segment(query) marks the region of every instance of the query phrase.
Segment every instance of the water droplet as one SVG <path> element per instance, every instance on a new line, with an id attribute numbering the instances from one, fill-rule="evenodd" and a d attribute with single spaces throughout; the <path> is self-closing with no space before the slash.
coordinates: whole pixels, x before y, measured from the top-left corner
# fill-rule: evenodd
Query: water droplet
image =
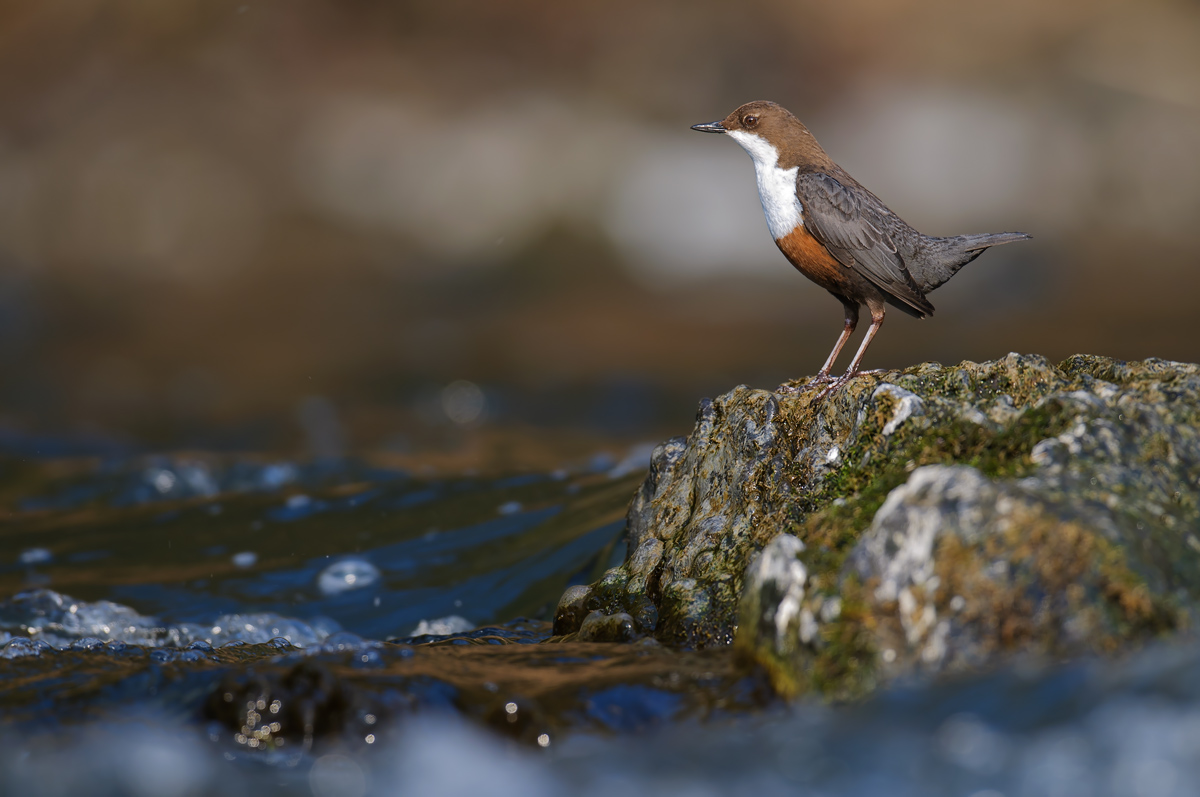
<path id="1" fill-rule="evenodd" d="M 378 568 L 363 559 L 345 559 L 333 563 L 320 572 L 317 581 L 318 587 L 324 595 L 334 595 L 372 585 L 379 581 L 381 574 Z"/>

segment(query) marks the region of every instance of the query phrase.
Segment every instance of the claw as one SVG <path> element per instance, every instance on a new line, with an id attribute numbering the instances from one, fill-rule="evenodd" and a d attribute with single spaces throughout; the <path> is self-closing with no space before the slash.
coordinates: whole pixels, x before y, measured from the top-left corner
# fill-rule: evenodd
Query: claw
<path id="1" fill-rule="evenodd" d="M 843 375 L 832 380 L 830 384 L 819 393 L 816 400 L 820 401 L 823 400 L 847 384 L 855 377 L 862 374 L 871 373 L 866 371 L 852 372 L 847 371 Z"/>
<path id="2" fill-rule="evenodd" d="M 812 387 L 818 386 L 830 382 L 835 378 L 826 372 L 820 372 L 801 385 L 796 385 L 786 382 L 779 385 L 773 392 L 791 395 L 801 393 Z"/>
<path id="3" fill-rule="evenodd" d="M 850 380 L 844 377 L 840 377 L 826 387 L 817 395 L 816 400 L 818 401 L 822 401 L 835 392 Z"/>
<path id="4" fill-rule="evenodd" d="M 870 370 L 860 370 L 852 372 L 848 371 L 841 376 L 833 379 L 829 385 L 823 389 L 816 399 L 819 401 L 824 399 L 846 385 L 855 378 L 861 376 L 871 376 L 886 373 L 888 369 L 872 369 Z"/>

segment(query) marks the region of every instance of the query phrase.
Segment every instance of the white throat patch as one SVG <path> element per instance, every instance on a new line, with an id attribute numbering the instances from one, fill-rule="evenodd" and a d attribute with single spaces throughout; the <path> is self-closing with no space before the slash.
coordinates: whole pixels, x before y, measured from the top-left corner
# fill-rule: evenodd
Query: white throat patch
<path id="1" fill-rule="evenodd" d="M 751 157 L 754 163 L 760 199 L 769 228 L 774 239 L 778 240 L 788 235 L 798 226 L 803 224 L 802 207 L 795 192 L 798 167 L 783 169 L 778 166 L 778 152 L 776 148 L 758 135 L 741 130 L 727 132 Z"/>

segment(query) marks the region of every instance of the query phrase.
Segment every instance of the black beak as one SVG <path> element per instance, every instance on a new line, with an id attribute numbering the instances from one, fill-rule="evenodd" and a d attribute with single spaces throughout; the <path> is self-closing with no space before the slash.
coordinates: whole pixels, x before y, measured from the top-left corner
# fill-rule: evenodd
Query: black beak
<path id="1" fill-rule="evenodd" d="M 701 132 L 723 134 L 727 132 L 727 130 L 724 126 L 721 121 L 714 121 L 714 122 L 703 124 L 698 124 L 691 126 L 691 129 L 696 130 Z"/>

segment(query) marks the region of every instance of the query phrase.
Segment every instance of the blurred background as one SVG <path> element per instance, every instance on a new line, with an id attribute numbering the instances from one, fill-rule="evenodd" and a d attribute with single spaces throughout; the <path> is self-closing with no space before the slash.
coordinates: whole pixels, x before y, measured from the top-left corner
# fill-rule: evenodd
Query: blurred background
<path id="1" fill-rule="evenodd" d="M 1073 353 L 1200 360 L 1200 4 L 1178 0 L 1014 0 L 1005 4 L 940 0 L 575 2 L 227 0 L 0 2 L 0 441 L 11 449 L 179 448 L 281 450 L 327 457 L 355 451 L 533 460 L 557 452 L 685 434 L 699 399 L 744 383 L 767 388 L 817 370 L 841 328 L 841 304 L 795 273 L 769 240 L 747 156 L 730 141 L 689 131 L 751 99 L 773 99 L 796 112 L 837 161 L 916 227 L 932 235 L 1024 229 L 1035 241 L 990 251 L 932 296 L 938 315 L 921 323 L 894 312 L 868 355 L 868 368 L 994 358 L 1014 349 L 1060 359 Z"/>

